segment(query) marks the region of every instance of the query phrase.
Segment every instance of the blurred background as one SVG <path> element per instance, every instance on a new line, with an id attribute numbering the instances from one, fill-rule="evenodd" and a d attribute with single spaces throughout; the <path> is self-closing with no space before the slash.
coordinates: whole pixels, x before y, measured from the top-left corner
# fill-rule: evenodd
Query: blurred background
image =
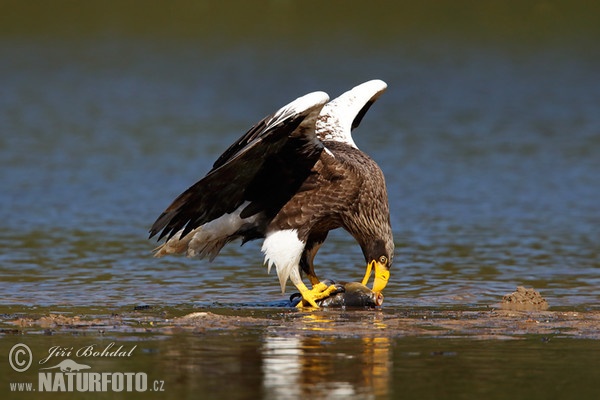
<path id="1" fill-rule="evenodd" d="M 3 305 L 81 305 L 92 304 L 253 302 L 261 290 L 265 301 L 282 299 L 276 277 L 266 275 L 258 245 L 228 246 L 214 263 L 181 258 L 153 260 L 146 230 L 174 197 L 204 175 L 221 152 L 258 120 L 302 94 L 323 89 L 333 97 L 366 80 L 380 77 L 389 87 L 355 132 L 355 142 L 381 165 L 388 182 L 397 252 L 385 304 L 391 306 L 477 307 L 492 304 L 519 285 L 536 286 L 555 308 L 598 308 L 600 296 L 600 4 L 582 1 L 379 1 L 375 2 L 323 1 L 17 1 L 5 0 L 0 3 L 0 286 Z M 317 259 L 317 272 L 325 278 L 358 280 L 364 268 L 360 249 L 347 234 L 333 234 Z"/>

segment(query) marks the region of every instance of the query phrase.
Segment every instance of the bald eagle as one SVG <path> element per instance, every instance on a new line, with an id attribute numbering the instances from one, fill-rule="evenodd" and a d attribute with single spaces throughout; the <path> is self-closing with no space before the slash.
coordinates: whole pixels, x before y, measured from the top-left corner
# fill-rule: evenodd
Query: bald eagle
<path id="1" fill-rule="evenodd" d="M 167 238 L 154 252 L 157 257 L 175 253 L 185 253 L 190 257 L 208 257 L 212 260 L 227 242 L 240 238 L 244 242 L 263 238 L 262 251 L 269 271 L 274 264 L 283 293 L 288 279 L 297 287 L 306 306 L 318 307 L 316 301 L 328 297 L 337 290 L 336 286 L 321 281 L 315 274 L 313 260 L 329 231 L 341 227 L 350 233 L 361 247 L 368 267 L 361 283 L 367 284 L 373 270 L 375 275 L 372 290 L 379 295 L 388 282 L 394 249 L 387 192 L 383 173 L 377 164 L 357 147 L 351 135 L 370 107 L 388 87 L 382 80 L 371 80 L 355 87 L 330 102 L 327 93 L 318 91 L 300 97 L 257 123 L 218 158 L 206 176 L 179 195 L 157 219 L 150 229 L 150 238 L 158 234 L 158 239 Z M 312 286 L 309 290 L 302 280 L 302 273 L 306 274 Z"/>

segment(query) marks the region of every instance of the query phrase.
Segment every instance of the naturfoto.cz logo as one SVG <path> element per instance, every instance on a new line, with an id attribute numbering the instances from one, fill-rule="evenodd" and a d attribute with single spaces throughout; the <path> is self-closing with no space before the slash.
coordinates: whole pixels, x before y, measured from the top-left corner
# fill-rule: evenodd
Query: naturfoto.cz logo
<path id="1" fill-rule="evenodd" d="M 62 357 L 130 357 L 137 345 L 127 350 L 122 345 L 117 347 L 113 341 L 106 346 L 100 349 L 96 344 L 78 348 L 54 346 L 49 349 L 47 356 L 41 359 L 38 363 L 41 367 L 38 371 L 37 387 L 34 387 L 34 382 L 10 382 L 10 391 L 69 392 L 131 392 L 164 391 L 164 381 L 155 379 L 149 387 L 146 372 L 94 372 L 92 366 L 66 358 L 60 361 L 57 360 L 46 365 L 47 361 Z M 18 343 L 11 348 L 8 358 L 9 363 L 13 370 L 20 373 L 27 371 L 33 364 L 33 353 L 27 344 Z"/>

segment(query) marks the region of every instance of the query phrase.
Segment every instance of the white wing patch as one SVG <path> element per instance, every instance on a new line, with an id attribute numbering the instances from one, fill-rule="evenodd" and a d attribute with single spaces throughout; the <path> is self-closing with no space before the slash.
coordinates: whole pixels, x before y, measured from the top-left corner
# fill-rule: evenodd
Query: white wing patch
<path id="1" fill-rule="evenodd" d="M 301 256 L 306 244 L 298 238 L 297 230 L 293 229 L 271 232 L 266 236 L 261 249 L 265 256 L 264 262 L 267 266 L 269 273 L 272 266 L 275 265 L 283 294 L 285 292 L 285 286 L 294 268 L 298 269 Z"/>
<path id="2" fill-rule="evenodd" d="M 325 104 L 329 100 L 329 96 L 324 92 L 320 91 L 316 91 L 300 97 L 278 110 L 268 122 L 267 126 L 274 126 L 295 115 L 301 114 L 307 110 L 319 107 Z M 314 119 L 313 121 L 307 121 L 307 123 L 314 123 Z"/>
<path id="3" fill-rule="evenodd" d="M 368 102 L 376 100 L 383 91 L 387 88 L 387 84 L 380 80 L 371 80 L 355 87 L 326 104 L 322 109 L 316 123 L 316 132 L 318 137 L 323 141 L 335 141 L 342 142 L 357 148 L 351 134 L 353 122 L 363 108 Z"/>

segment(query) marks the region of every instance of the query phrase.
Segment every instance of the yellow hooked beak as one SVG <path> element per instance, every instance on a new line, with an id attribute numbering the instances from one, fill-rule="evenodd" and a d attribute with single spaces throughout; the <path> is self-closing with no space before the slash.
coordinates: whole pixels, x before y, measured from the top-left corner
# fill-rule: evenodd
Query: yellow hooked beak
<path id="1" fill-rule="evenodd" d="M 375 270 L 375 276 L 373 284 L 372 291 L 376 293 L 381 293 L 386 286 L 388 282 L 390 275 L 389 269 L 383 264 L 376 260 L 372 260 L 367 266 L 367 269 L 364 277 L 362 281 L 363 286 L 367 284 L 373 269 Z"/>

